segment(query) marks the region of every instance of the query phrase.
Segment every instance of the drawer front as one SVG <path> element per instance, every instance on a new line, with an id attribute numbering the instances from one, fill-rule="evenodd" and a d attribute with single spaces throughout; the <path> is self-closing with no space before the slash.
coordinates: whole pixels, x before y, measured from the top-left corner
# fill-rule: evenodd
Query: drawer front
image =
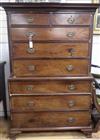
<path id="1" fill-rule="evenodd" d="M 17 111 L 15 112 L 20 111 L 58 111 L 73 110 L 77 110 L 90 109 L 91 101 L 91 96 L 89 95 L 79 95 L 75 94 L 77 95 L 59 95 L 61 96 L 55 95 L 47 95 L 49 96 L 45 95 L 46 96 L 42 95 L 27 96 L 13 96 L 10 98 L 10 102 L 11 110 L 13 111 Z"/>
<path id="2" fill-rule="evenodd" d="M 31 57 L 29 58 L 34 57 L 46 57 L 44 58 L 49 57 L 88 57 L 89 53 L 88 48 L 89 50 L 88 45 L 88 43 L 35 43 L 33 44 L 33 48 L 30 48 L 28 43 L 15 43 L 13 47 L 13 54 L 14 58 L 20 58 Z"/>
<path id="3" fill-rule="evenodd" d="M 15 76 L 70 76 L 87 75 L 88 73 L 88 69 L 89 61 L 82 59 L 83 60 L 75 59 L 77 60 L 73 59 L 72 60 L 66 59 L 61 60 L 55 59 L 57 60 L 14 60 L 13 65 L 13 71 Z"/>
<path id="4" fill-rule="evenodd" d="M 52 21 L 52 24 L 55 25 L 90 25 L 91 23 L 91 15 L 89 14 L 74 14 L 70 13 L 72 14 L 53 14 L 51 15 L 52 19 L 51 17 Z"/>
<path id="5" fill-rule="evenodd" d="M 24 24 L 27 25 L 51 25 L 49 24 L 56 25 L 90 25 L 91 23 L 91 15 L 87 13 L 88 14 L 81 14 L 83 13 L 77 14 L 79 13 L 75 14 L 69 13 L 68 14 L 66 13 L 60 14 L 62 13 L 57 14 L 59 13 L 51 13 L 53 14 L 49 13 L 51 14 L 47 13 L 48 14 L 44 13 L 45 14 L 41 13 L 36 13 L 32 14 L 34 13 L 29 14 L 17 13 L 15 14 L 11 14 L 11 24 L 15 24 L 20 25 Z"/>
<path id="6" fill-rule="evenodd" d="M 11 114 L 12 119 L 11 123 L 12 127 L 19 128 L 42 128 L 43 131 L 43 127 L 46 128 L 51 127 L 49 128 L 56 127 L 72 127 L 73 125 L 73 127 L 77 126 L 75 127 L 81 126 L 79 127 L 84 126 L 90 126 L 91 122 L 91 116 L 89 112 L 87 111 L 82 111 L 84 112 L 80 111 L 82 112 L 76 111 L 78 112 L 38 112 L 30 113 L 30 111 L 27 115 L 27 113 L 13 113 Z M 24 118 L 26 119 L 23 119 Z"/>
<path id="7" fill-rule="evenodd" d="M 32 94 L 36 93 L 34 94 L 43 93 L 43 94 L 50 93 L 50 94 L 57 93 L 90 93 L 91 91 L 91 85 L 92 85 L 91 81 L 83 80 L 73 80 L 75 81 L 69 80 L 42 80 L 43 81 L 39 80 L 27 81 L 23 80 L 25 81 L 9 81 L 9 93 L 12 94 Z"/>
<path id="8" fill-rule="evenodd" d="M 67 27 L 65 28 L 12 28 L 11 30 L 12 40 L 15 41 L 19 41 L 24 40 L 29 41 L 29 37 L 30 38 L 34 40 L 40 40 L 44 41 L 49 40 L 65 40 L 63 41 L 70 40 L 79 40 L 88 41 L 89 39 L 89 27 Z M 34 44 L 34 41 L 33 42 Z"/>
<path id="9" fill-rule="evenodd" d="M 18 14 L 11 14 L 11 24 L 15 24 L 22 25 L 22 24 L 29 25 L 49 25 L 49 14 L 36 14 L 38 13 L 34 14 L 25 14 L 21 13 L 23 14 L 19 13 L 20 14 L 16 13 Z"/>

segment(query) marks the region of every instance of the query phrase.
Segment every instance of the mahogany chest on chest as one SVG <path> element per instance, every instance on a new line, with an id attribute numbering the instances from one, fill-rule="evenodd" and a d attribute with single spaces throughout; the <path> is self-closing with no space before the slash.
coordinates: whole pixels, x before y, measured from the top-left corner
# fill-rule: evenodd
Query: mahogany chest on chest
<path id="1" fill-rule="evenodd" d="M 98 5 L 96 4 L 82 4 L 48 3 L 26 3 L 22 4 L 16 3 L 11 4 L 3 4 L 7 14 L 8 23 L 9 39 L 10 61 L 11 75 L 8 82 L 10 100 L 11 122 L 11 132 L 16 133 L 27 131 L 40 131 L 75 130 L 80 130 L 84 132 L 89 137 L 93 130 L 93 124 L 92 113 L 94 101 L 93 98 L 93 79 L 90 73 L 91 61 L 92 40 L 93 30 L 93 19 L 94 13 Z"/>

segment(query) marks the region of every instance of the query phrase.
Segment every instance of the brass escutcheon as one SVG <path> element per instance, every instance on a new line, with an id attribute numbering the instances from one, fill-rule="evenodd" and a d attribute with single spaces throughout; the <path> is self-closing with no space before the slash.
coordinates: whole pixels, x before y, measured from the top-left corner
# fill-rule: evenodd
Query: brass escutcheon
<path id="1" fill-rule="evenodd" d="M 33 101 L 29 101 L 28 103 L 27 101 L 27 106 L 29 107 L 33 107 L 34 106 L 34 102 Z"/>
<path id="2" fill-rule="evenodd" d="M 32 23 L 34 20 L 34 18 L 32 17 L 28 17 L 30 18 L 27 18 L 28 23 Z"/>
<path id="3" fill-rule="evenodd" d="M 74 66 L 73 68 L 73 65 L 69 65 L 67 66 L 66 67 L 67 71 L 69 71 L 69 72 L 73 70 Z"/>
<path id="4" fill-rule="evenodd" d="M 27 87 L 26 85 L 26 90 L 31 91 L 33 90 L 33 85 L 28 85 Z"/>
<path id="5" fill-rule="evenodd" d="M 66 120 L 70 123 L 71 123 L 75 122 L 75 118 L 71 117 L 70 117 Z"/>
<path id="6" fill-rule="evenodd" d="M 34 48 L 29 48 L 28 46 L 27 51 L 29 54 L 33 54 L 35 52 L 35 48 L 33 47 Z"/>
<path id="7" fill-rule="evenodd" d="M 35 70 L 35 66 L 33 65 L 29 65 L 28 68 L 29 71 L 34 71 Z"/>
<path id="8" fill-rule="evenodd" d="M 75 32 L 68 32 L 67 35 L 67 37 L 73 37 L 75 34 Z"/>
<path id="9" fill-rule="evenodd" d="M 75 90 L 76 88 L 74 84 L 70 84 L 72 85 L 68 85 L 68 89 L 71 90 Z"/>
<path id="10" fill-rule="evenodd" d="M 73 24 L 75 21 L 75 20 L 72 16 L 68 18 L 67 21 L 69 24 Z"/>
<path id="11" fill-rule="evenodd" d="M 75 106 L 75 101 L 74 100 L 70 100 L 69 102 L 68 100 L 68 106 L 71 107 Z"/>

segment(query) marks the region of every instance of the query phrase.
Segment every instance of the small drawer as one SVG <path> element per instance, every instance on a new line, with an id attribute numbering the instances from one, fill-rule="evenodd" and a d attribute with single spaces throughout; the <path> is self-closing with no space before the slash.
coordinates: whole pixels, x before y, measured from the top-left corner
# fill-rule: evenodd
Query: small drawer
<path id="1" fill-rule="evenodd" d="M 89 40 L 89 36 L 90 28 L 88 27 L 68 27 L 64 28 L 11 28 L 11 37 L 13 41 L 23 41 L 21 40 L 28 41 L 29 43 L 30 38 L 33 42 L 34 44 L 34 40 L 39 41 L 39 40 L 43 41 L 52 40 L 50 41 L 54 40 L 65 41 L 76 40 L 76 41 L 78 40 L 87 41 Z"/>
<path id="2" fill-rule="evenodd" d="M 22 113 L 12 113 L 11 116 L 12 120 L 11 123 L 11 127 L 16 128 L 34 128 L 39 129 L 40 127 L 43 132 L 43 128 L 55 128 L 56 130 L 56 127 L 75 127 L 90 126 L 91 122 L 91 113 L 90 115 L 89 111 L 80 111 L 74 112 L 75 111 L 71 112 L 37 112 L 31 113 L 33 112 L 24 113 L 20 112 Z"/>
<path id="3" fill-rule="evenodd" d="M 76 94 L 74 95 L 47 95 L 49 96 L 45 95 L 36 95 L 32 96 L 28 95 L 30 96 L 25 95 L 15 96 L 11 96 L 10 101 L 11 110 L 14 111 L 18 112 L 21 111 L 59 111 L 76 110 L 86 110 L 90 109 L 91 103 L 91 96 L 87 94 L 88 95 L 80 95 Z"/>
<path id="4" fill-rule="evenodd" d="M 32 14 L 34 13 L 30 14 L 32 13 L 28 14 L 18 13 L 14 14 L 15 13 L 11 14 L 11 24 L 14 25 L 12 24 L 23 25 L 49 25 L 49 14 L 44 14 L 40 13 L 39 15 L 38 13 Z"/>
<path id="5" fill-rule="evenodd" d="M 34 43 L 33 41 L 33 46 L 34 47 L 30 48 L 29 43 L 14 43 L 13 48 L 13 57 L 16 58 L 24 58 L 28 57 L 26 58 L 42 57 L 46 58 L 49 57 L 58 57 L 56 58 L 63 57 L 61 58 L 66 57 L 81 57 L 79 58 L 88 57 L 89 55 L 89 48 L 88 43 Z"/>
<path id="6" fill-rule="evenodd" d="M 13 73 L 14 75 L 19 77 L 22 76 L 20 77 L 27 76 L 75 76 L 82 75 L 80 76 L 88 75 L 89 65 L 89 61 L 85 59 L 79 60 L 81 59 L 65 59 L 61 60 L 59 59 L 51 60 L 47 59 L 49 60 L 14 60 L 13 65 Z"/>
<path id="7" fill-rule="evenodd" d="M 36 94 L 41 93 L 45 94 L 50 93 L 50 94 L 57 93 L 91 93 L 91 89 L 92 81 L 86 80 L 81 80 L 77 78 L 76 80 L 48 80 L 30 80 L 28 81 L 24 79 L 25 80 L 18 80 L 12 81 L 14 80 L 9 80 L 9 93 L 12 94 Z"/>
<path id="8" fill-rule="evenodd" d="M 73 13 L 69 14 L 56 14 L 54 13 L 51 15 L 52 19 L 52 24 L 55 25 L 90 25 L 91 23 L 91 16 L 89 13 L 85 14 L 83 13 L 77 14 L 78 13 L 72 14 Z"/>

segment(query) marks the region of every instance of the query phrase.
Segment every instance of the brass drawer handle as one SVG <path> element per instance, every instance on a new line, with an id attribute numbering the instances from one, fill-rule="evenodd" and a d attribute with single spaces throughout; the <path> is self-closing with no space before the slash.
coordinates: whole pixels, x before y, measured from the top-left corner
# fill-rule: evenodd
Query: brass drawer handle
<path id="1" fill-rule="evenodd" d="M 28 85 L 28 87 L 27 85 L 25 89 L 29 91 L 32 91 L 33 89 L 33 85 Z"/>
<path id="2" fill-rule="evenodd" d="M 71 117 L 70 116 L 67 120 L 68 123 L 74 123 L 75 122 L 75 118 Z"/>
<path id="3" fill-rule="evenodd" d="M 30 48 L 32 47 L 28 47 L 27 50 L 27 51 L 29 54 L 33 54 L 35 52 L 35 48 L 34 47 Z M 32 43 L 28 43 L 30 44 Z M 31 46 L 32 45 L 30 45 L 30 46 Z"/>
<path id="4" fill-rule="evenodd" d="M 75 106 L 75 101 L 74 100 L 70 100 L 69 102 L 68 100 L 68 106 L 71 107 Z"/>
<path id="5" fill-rule="evenodd" d="M 68 18 L 67 21 L 69 24 L 73 24 L 75 21 L 75 20 L 72 16 Z"/>
<path id="6" fill-rule="evenodd" d="M 35 105 L 33 101 L 29 101 L 28 103 L 27 101 L 27 105 L 29 108 L 34 106 Z"/>
<path id="7" fill-rule="evenodd" d="M 72 84 L 70 85 L 68 85 L 68 89 L 71 90 L 75 90 L 76 88 L 76 86 Z"/>
<path id="8" fill-rule="evenodd" d="M 73 65 L 70 65 L 66 66 L 67 71 L 69 71 L 69 72 L 73 70 L 74 69 Z"/>
<path id="9" fill-rule="evenodd" d="M 35 66 L 33 65 L 29 65 L 28 68 L 29 71 L 34 71 L 35 70 Z"/>
<path id="10" fill-rule="evenodd" d="M 75 36 L 75 32 L 68 32 L 66 36 L 69 37 L 70 37 L 70 38 Z"/>
<path id="11" fill-rule="evenodd" d="M 34 18 L 32 17 L 28 17 L 30 18 L 27 18 L 28 23 L 32 23 L 34 20 Z"/>
<path id="12" fill-rule="evenodd" d="M 31 38 L 37 34 L 34 32 L 27 32 L 26 35 L 28 38 Z"/>

